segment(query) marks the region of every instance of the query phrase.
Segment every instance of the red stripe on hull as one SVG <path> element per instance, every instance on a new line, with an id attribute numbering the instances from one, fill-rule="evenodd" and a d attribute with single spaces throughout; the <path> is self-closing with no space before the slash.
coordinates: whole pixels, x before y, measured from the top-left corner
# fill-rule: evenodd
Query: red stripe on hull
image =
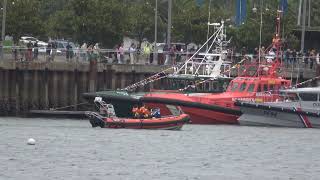
<path id="1" fill-rule="evenodd" d="M 300 115 L 302 114 L 298 115 L 300 116 L 306 128 L 312 128 L 312 125 L 309 120 L 307 116 L 305 115 Z M 297 108 L 298 111 L 301 112 L 303 110 L 301 108 Z"/>
<path id="2" fill-rule="evenodd" d="M 204 109 L 188 107 L 180 106 L 184 113 L 188 114 L 190 116 L 192 125 L 193 124 L 238 124 L 237 120 L 239 116 L 227 114 L 225 113 L 216 112 L 212 110 L 204 110 Z M 151 108 L 160 108 L 161 110 L 161 115 L 172 115 L 171 111 L 168 108 L 165 104 L 151 103 L 147 103 L 147 106 Z"/>

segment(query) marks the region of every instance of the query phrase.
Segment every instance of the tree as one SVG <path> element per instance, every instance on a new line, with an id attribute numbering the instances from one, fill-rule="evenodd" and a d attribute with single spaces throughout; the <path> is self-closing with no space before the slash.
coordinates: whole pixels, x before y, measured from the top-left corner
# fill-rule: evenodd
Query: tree
<path id="1" fill-rule="evenodd" d="M 7 34 L 13 36 L 14 41 L 17 42 L 21 36 L 26 35 L 42 36 L 45 32 L 43 26 L 40 16 L 40 2 L 37 0 L 31 0 L 15 1 L 12 4 L 13 0 L 9 0 L 8 3 L 7 9 L 7 13 L 6 30 Z"/>

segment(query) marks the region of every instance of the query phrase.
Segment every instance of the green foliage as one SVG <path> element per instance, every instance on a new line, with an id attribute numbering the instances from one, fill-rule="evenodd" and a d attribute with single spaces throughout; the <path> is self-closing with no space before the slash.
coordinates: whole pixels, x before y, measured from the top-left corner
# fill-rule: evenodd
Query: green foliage
<path id="1" fill-rule="evenodd" d="M 155 0 L 44 0 L 8 0 L 7 29 L 7 34 L 12 35 L 16 41 L 23 35 L 28 34 L 45 39 L 49 37 L 71 39 L 79 43 L 94 43 L 98 42 L 107 47 L 111 48 L 116 44 L 120 43 L 124 35 L 138 39 L 140 42 L 145 38 L 152 42 L 154 39 L 154 16 Z M 208 9 L 210 0 L 205 0 L 203 6 L 197 6 L 194 0 L 173 0 L 172 23 L 172 41 L 188 43 L 190 42 L 203 43 L 207 37 Z M 235 0 L 211 0 L 210 22 L 219 22 L 225 19 L 229 38 L 232 37 L 232 45 L 238 48 L 245 46 L 251 49 L 259 46 L 259 35 L 260 21 L 259 4 L 257 4 L 258 12 L 254 13 L 251 11 L 253 4 L 259 1 L 248 0 L 248 17 L 245 23 L 238 27 L 234 27 L 235 5 Z M 275 26 L 276 11 L 278 4 L 277 0 L 268 1 L 264 0 L 265 5 L 269 10 L 263 9 L 262 46 L 268 46 L 271 42 Z M 296 25 L 297 9 L 299 1 L 295 0 L 289 0 L 289 12 L 284 16 L 283 23 L 284 27 L 283 31 L 287 44 L 298 47 L 297 38 L 291 34 Z M 167 29 L 167 20 L 168 6 L 166 1 L 162 0 L 158 0 L 158 42 L 165 41 Z M 311 1 L 314 3 L 312 7 L 314 15 L 312 19 L 313 24 L 320 24 L 320 14 L 316 11 L 320 4 L 319 2 Z"/>
<path id="2" fill-rule="evenodd" d="M 13 0 L 9 0 L 8 3 L 7 9 L 6 34 L 12 35 L 16 43 L 20 37 L 24 35 L 30 35 L 41 36 L 45 33 L 44 30 L 43 24 L 40 17 L 40 2 L 37 0 L 33 0 L 13 1 L 16 3 L 12 4 Z"/>

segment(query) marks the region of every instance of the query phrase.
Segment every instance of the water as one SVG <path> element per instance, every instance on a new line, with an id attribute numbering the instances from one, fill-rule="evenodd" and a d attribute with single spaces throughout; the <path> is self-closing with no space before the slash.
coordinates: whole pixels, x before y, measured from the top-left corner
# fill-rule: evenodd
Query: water
<path id="1" fill-rule="evenodd" d="M 320 129 L 312 129 L 268 128 L 253 127 L 185 125 L 181 131 L 151 130 L 118 130 L 95 128 L 91 128 L 88 121 L 70 120 L 23 119 L 19 118 L 0 118 L 0 179 L 6 180 L 15 179 L 31 180 L 38 179 L 74 179 L 78 180 L 99 179 L 136 179 L 140 180 L 173 179 L 181 180 L 188 179 L 288 179 L 320 179 Z M 35 146 L 26 145 L 28 138 L 33 138 L 37 141 Z"/>

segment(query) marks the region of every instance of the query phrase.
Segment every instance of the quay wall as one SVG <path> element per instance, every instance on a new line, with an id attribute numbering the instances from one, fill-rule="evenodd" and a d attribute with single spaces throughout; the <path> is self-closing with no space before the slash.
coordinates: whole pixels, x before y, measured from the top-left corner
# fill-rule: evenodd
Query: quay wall
<path id="1" fill-rule="evenodd" d="M 37 61 L 31 62 L 9 61 L 0 61 L 0 115 L 23 115 L 31 109 L 38 109 L 42 110 L 53 108 L 60 108 L 82 103 L 87 102 L 80 96 L 85 92 L 103 91 L 109 89 L 117 89 L 122 88 L 146 78 L 155 73 L 168 68 L 168 66 L 136 64 L 110 64 L 100 63 L 91 65 L 87 62 L 68 62 L 64 61 L 50 62 Z M 292 79 L 294 83 L 297 78 L 302 81 L 316 76 L 316 71 L 308 69 L 289 68 L 284 70 L 286 72 L 286 78 Z M 137 89 L 140 91 L 148 90 L 150 88 L 157 88 L 161 87 L 161 82 L 157 81 L 148 85 L 142 89 Z M 82 106 L 74 106 L 71 110 L 87 110 Z"/>
<path id="2" fill-rule="evenodd" d="M 60 108 L 82 103 L 87 102 L 80 96 L 85 92 L 103 91 L 109 89 L 117 89 L 122 88 L 146 78 L 155 73 L 167 68 L 166 66 L 147 65 L 107 64 L 100 63 L 96 64 L 69 62 L 26 62 L 2 61 L 0 64 L 0 115 L 22 115 L 32 109 L 38 109 L 42 110 L 53 108 Z M 142 89 L 137 89 L 141 91 L 151 88 L 159 88 L 161 82 L 156 82 L 148 85 Z M 78 111 L 81 106 L 75 106 L 71 108 Z"/>

